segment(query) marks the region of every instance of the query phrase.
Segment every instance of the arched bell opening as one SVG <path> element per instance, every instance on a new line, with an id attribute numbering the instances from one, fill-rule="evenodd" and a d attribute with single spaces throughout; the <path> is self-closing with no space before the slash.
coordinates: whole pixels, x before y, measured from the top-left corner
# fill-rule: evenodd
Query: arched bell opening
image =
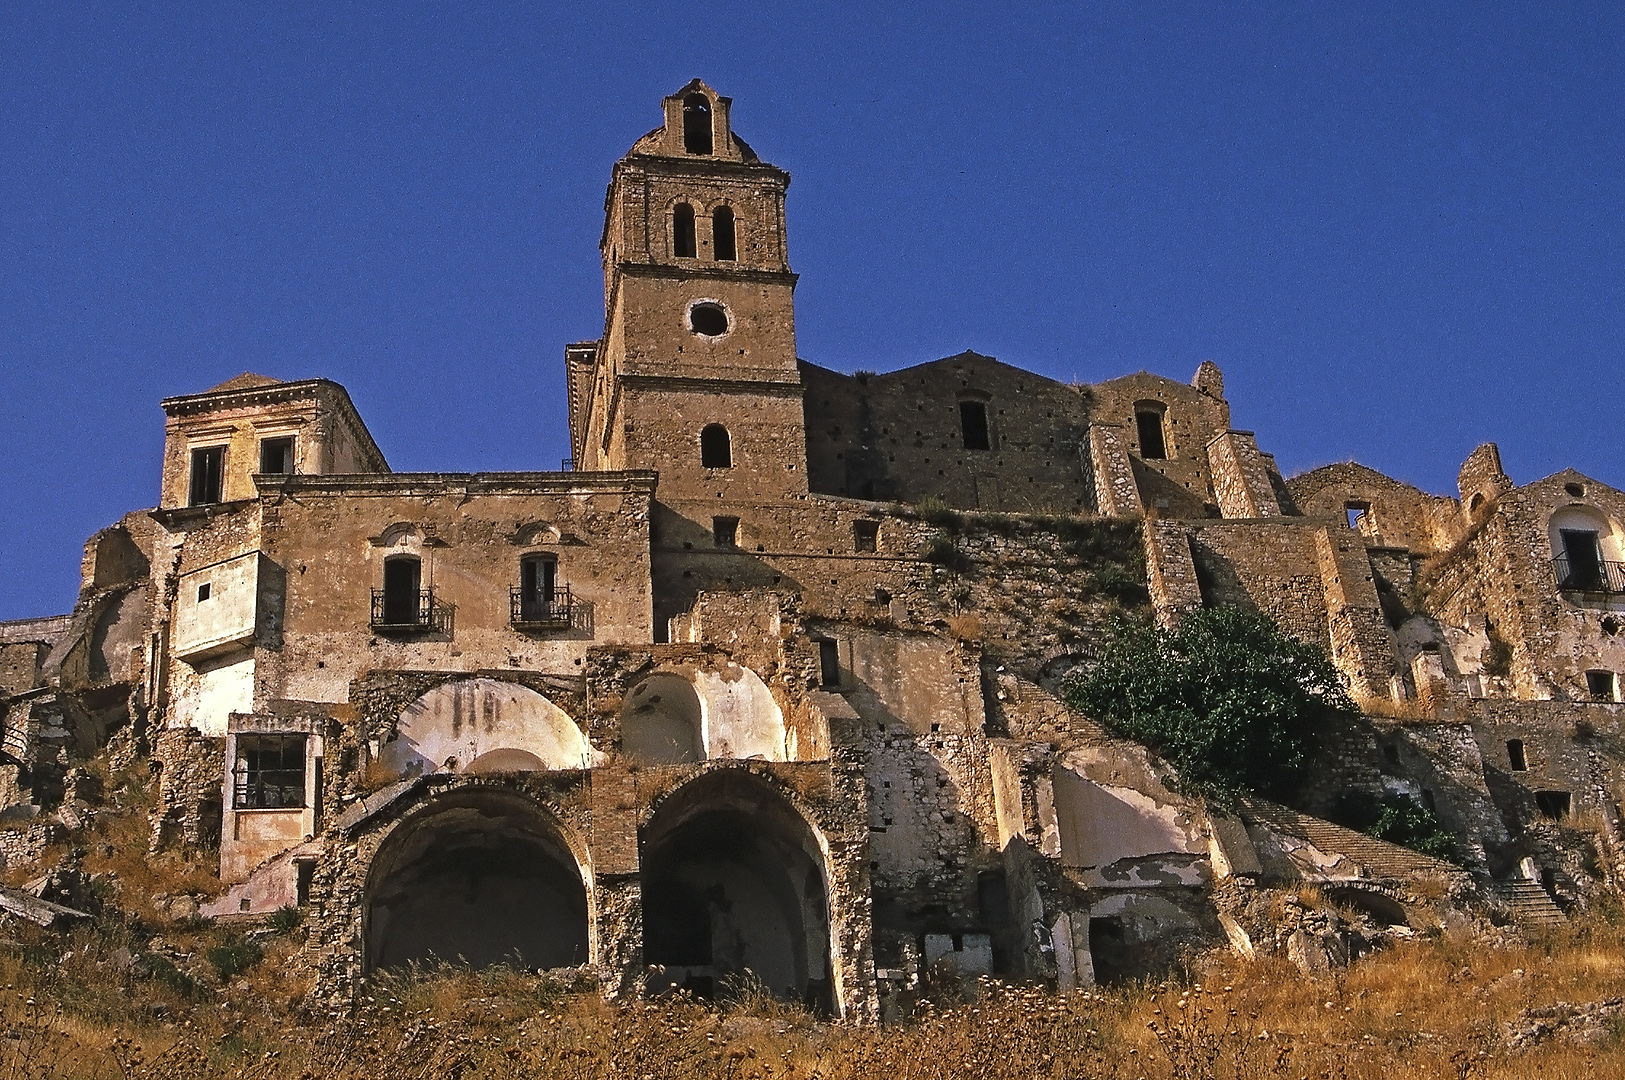
<path id="1" fill-rule="evenodd" d="M 364 933 L 366 971 L 400 967 L 416 963 L 464 963 L 479 970 L 501 964 L 525 970 L 578 966 L 591 960 L 589 898 L 582 866 L 553 817 L 530 800 L 511 792 L 480 789 L 456 792 L 437 798 L 390 834 L 372 863 L 365 894 Z"/>
<path id="2" fill-rule="evenodd" d="M 832 972 L 825 854 L 815 832 L 798 811 L 766 782 L 743 770 L 713 770 L 681 787 L 661 804 L 640 834 L 645 962 L 651 966 L 650 991 L 681 987 L 706 998 L 725 992 L 730 983 L 756 981 L 779 999 L 799 1002 L 821 1012 L 835 1013 L 837 997 Z"/>

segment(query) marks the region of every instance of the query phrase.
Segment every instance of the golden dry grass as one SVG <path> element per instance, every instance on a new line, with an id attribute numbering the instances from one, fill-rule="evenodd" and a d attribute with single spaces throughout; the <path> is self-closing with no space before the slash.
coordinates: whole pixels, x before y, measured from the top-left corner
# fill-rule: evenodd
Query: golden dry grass
<path id="1" fill-rule="evenodd" d="M 267 939 L 261 963 L 224 984 L 201 959 L 231 931 L 217 927 L 171 928 L 158 946 L 178 960 L 173 974 L 143 964 L 154 944 L 132 929 L 81 929 L 64 938 L 38 933 L 0 948 L 0 1077 L 79 1078 L 329 1077 L 790 1078 L 924 1080 L 939 1078 L 1334 1078 L 1390 1080 L 1400 1077 L 1625 1077 L 1625 1025 L 1616 1019 L 1592 1028 L 1587 1043 L 1574 1044 L 1563 1031 L 1518 1050 L 1507 1035 L 1527 1028 L 1528 1009 L 1625 999 L 1625 951 L 1619 921 L 1599 916 L 1526 946 L 1488 950 L 1463 938 L 1412 942 L 1367 958 L 1336 977 L 1309 979 L 1278 958 L 1248 963 L 1223 953 L 1195 959 L 1185 977 L 1165 983 L 1070 995 L 988 984 L 974 1003 L 921 1011 L 909 1022 L 883 1027 L 829 1022 L 750 993 L 729 1006 L 677 999 L 610 1003 L 589 989 L 516 973 L 449 971 L 379 980 L 354 1015 L 334 1016 L 308 1008 L 303 987 L 290 984 L 284 963 L 298 947 L 299 932 Z"/>

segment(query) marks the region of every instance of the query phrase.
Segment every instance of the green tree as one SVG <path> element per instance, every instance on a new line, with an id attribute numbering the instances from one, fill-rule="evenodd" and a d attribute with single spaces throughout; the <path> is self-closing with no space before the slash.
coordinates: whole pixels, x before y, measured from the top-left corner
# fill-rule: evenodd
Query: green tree
<path id="1" fill-rule="evenodd" d="M 1318 733 L 1331 718 L 1355 711 L 1332 664 L 1320 646 L 1294 641 L 1265 614 L 1230 605 L 1191 612 L 1175 630 L 1123 623 L 1113 628 L 1101 661 L 1069 678 L 1065 691 L 1070 703 L 1118 734 L 1141 743 L 1175 767 L 1187 791 L 1224 796 L 1249 791 L 1284 800 L 1301 784 L 1303 767 L 1316 746 Z"/>

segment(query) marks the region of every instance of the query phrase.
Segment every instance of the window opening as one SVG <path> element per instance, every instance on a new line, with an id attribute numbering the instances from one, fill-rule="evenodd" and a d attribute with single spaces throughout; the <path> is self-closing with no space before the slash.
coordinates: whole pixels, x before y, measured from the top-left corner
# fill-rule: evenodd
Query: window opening
<path id="1" fill-rule="evenodd" d="M 1535 796 L 1537 809 L 1543 817 L 1553 820 L 1559 820 L 1568 816 L 1571 809 L 1571 796 L 1569 792 L 1563 791 L 1536 791 Z"/>
<path id="2" fill-rule="evenodd" d="M 727 333 L 729 326 L 728 316 L 724 308 L 715 303 L 700 303 L 692 306 L 689 311 L 689 328 L 694 333 L 711 337 L 716 337 Z"/>
<path id="3" fill-rule="evenodd" d="M 294 460 L 294 438 L 292 436 L 262 440 L 260 444 L 260 460 L 259 473 L 264 474 L 279 474 L 286 475 L 295 473 Z"/>
<path id="4" fill-rule="evenodd" d="M 854 521 L 853 526 L 854 550 L 858 553 L 873 553 L 877 551 L 877 542 L 879 522 L 873 521 Z"/>
<path id="5" fill-rule="evenodd" d="M 686 203 L 680 203 L 675 207 L 674 214 L 673 239 L 675 257 L 695 258 L 697 250 L 696 242 L 695 213 L 693 207 Z"/>
<path id="6" fill-rule="evenodd" d="M 725 548 L 737 547 L 739 518 L 720 516 L 713 518 L 713 535 L 715 546 Z"/>
<path id="7" fill-rule="evenodd" d="M 1515 771 L 1527 771 L 1527 762 L 1524 745 L 1522 739 L 1512 739 L 1507 741 L 1506 746 L 1511 769 Z"/>
<path id="8" fill-rule="evenodd" d="M 1560 529 L 1560 539 L 1563 550 L 1563 565 L 1560 575 L 1562 587 L 1583 590 L 1601 590 L 1604 571 L 1602 561 L 1599 534 L 1592 530 Z"/>
<path id="9" fill-rule="evenodd" d="M 190 494 L 189 505 L 195 506 L 221 502 L 222 493 L 223 466 L 226 447 L 222 446 L 194 448 L 191 453 Z"/>
<path id="10" fill-rule="evenodd" d="M 683 108 L 684 147 L 689 154 L 708 155 L 713 154 L 712 114 L 709 100 L 703 95 L 695 93 L 685 98 Z"/>
<path id="11" fill-rule="evenodd" d="M 1593 699 L 1605 701 L 1617 701 L 1617 680 L 1614 672 L 1601 670 L 1586 671 L 1586 680 L 1588 692 Z"/>
<path id="12" fill-rule="evenodd" d="M 986 405 L 979 401 L 961 401 L 959 404 L 963 445 L 967 450 L 990 450 L 990 444 L 987 411 Z"/>
<path id="13" fill-rule="evenodd" d="M 201 603 L 207 601 L 211 598 L 212 589 L 211 583 L 206 582 L 199 585 L 197 589 L 197 601 Z"/>
<path id="14" fill-rule="evenodd" d="M 1165 459 L 1167 455 L 1163 427 L 1163 414 L 1159 411 L 1151 409 L 1141 409 L 1136 411 L 1136 421 L 1141 457 L 1145 459 Z"/>
<path id="15" fill-rule="evenodd" d="M 718 206 L 713 213 L 713 258 L 718 261 L 735 261 L 737 256 L 735 217 L 733 211 L 728 206 Z"/>
<path id="16" fill-rule="evenodd" d="M 234 769 L 234 809 L 301 808 L 306 805 L 306 735 L 292 735 L 238 736 Z"/>
<path id="17" fill-rule="evenodd" d="M 840 686 L 840 670 L 838 641 L 823 639 L 818 641 L 820 665 L 820 682 L 822 686 L 831 687 Z"/>
<path id="18" fill-rule="evenodd" d="M 532 624 L 557 622 L 564 626 L 569 624 L 571 599 L 568 587 L 559 585 L 557 575 L 557 558 L 550 553 L 524 556 L 520 564 L 520 582 L 514 602 L 512 617 L 515 622 Z"/>
<path id="19" fill-rule="evenodd" d="M 420 604 L 421 563 L 418 558 L 410 556 L 398 556 L 387 559 L 384 565 L 384 580 L 382 622 L 388 625 L 414 625 L 421 621 L 422 610 Z"/>
<path id="20" fill-rule="evenodd" d="M 726 427 L 720 424 L 711 424 L 703 428 L 700 436 L 701 462 L 703 468 L 728 468 L 732 466 L 731 451 L 731 439 Z"/>
<path id="21" fill-rule="evenodd" d="M 1566 493 L 1572 497 L 1579 498 L 1585 496 L 1585 490 L 1584 486 L 1578 483 L 1571 482 L 1564 485 Z"/>
<path id="22" fill-rule="evenodd" d="M 1348 502 L 1344 507 L 1349 528 L 1356 531 L 1360 530 L 1362 520 L 1371 508 L 1368 503 L 1358 502 Z"/>

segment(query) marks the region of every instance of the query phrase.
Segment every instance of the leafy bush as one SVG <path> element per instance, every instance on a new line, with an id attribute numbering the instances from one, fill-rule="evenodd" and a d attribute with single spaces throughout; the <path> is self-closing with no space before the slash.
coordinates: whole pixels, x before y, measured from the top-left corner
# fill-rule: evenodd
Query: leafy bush
<path id="1" fill-rule="evenodd" d="M 1316 744 L 1316 733 L 1334 716 L 1355 710 L 1324 650 L 1289 638 L 1268 615 L 1237 607 L 1224 606 L 1192 612 L 1174 631 L 1119 621 L 1110 631 L 1104 654 L 1096 665 L 1069 678 L 1065 690 L 1068 702 L 1122 736 L 1141 742 L 1175 767 L 1185 789 L 1221 796 L 1252 790 L 1278 799 L 1288 798 L 1302 780 L 1301 771 Z"/>
<path id="2" fill-rule="evenodd" d="M 1415 798 L 1405 794 L 1387 793 L 1379 797 L 1363 792 L 1350 792 L 1341 796 L 1331 812 L 1332 820 L 1376 838 L 1404 846 L 1430 856 L 1452 862 L 1460 862 L 1460 857 L 1454 839 L 1432 810 Z"/>
<path id="3" fill-rule="evenodd" d="M 958 567 L 962 561 L 962 557 L 952 537 L 944 532 L 937 532 L 927 539 L 925 546 L 924 557 L 928 562 L 945 567 Z"/>
<path id="4" fill-rule="evenodd" d="M 208 961 L 222 981 L 228 981 L 242 974 L 263 958 L 263 949 L 255 942 L 248 940 L 239 940 L 208 949 L 205 955 Z"/>
<path id="5" fill-rule="evenodd" d="M 926 497 L 917 504 L 916 511 L 921 519 L 941 529 L 958 529 L 963 523 L 962 515 L 938 497 Z"/>
<path id="6" fill-rule="evenodd" d="M 288 933 L 298 927 L 302 920 L 302 910 L 294 905 L 284 905 L 273 912 L 269 920 L 269 925 L 272 930 L 278 933 Z"/>

